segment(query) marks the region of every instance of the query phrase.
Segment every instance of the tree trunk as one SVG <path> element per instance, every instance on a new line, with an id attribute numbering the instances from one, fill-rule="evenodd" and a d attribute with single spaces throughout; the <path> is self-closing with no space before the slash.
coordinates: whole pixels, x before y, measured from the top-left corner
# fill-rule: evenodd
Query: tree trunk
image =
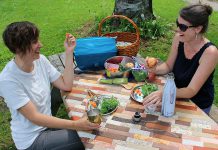
<path id="1" fill-rule="evenodd" d="M 140 21 L 143 21 L 147 19 L 153 19 L 155 18 L 153 14 L 152 4 L 152 0 L 115 0 L 114 14 L 119 15 L 123 15 L 128 17 L 133 20 L 137 23 Z"/>

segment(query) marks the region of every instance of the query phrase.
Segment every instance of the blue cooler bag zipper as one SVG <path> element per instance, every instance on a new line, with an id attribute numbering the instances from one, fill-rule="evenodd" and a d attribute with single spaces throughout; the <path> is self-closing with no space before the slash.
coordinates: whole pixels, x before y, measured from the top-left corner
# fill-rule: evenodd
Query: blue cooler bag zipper
<path id="1" fill-rule="evenodd" d="M 75 65 L 81 70 L 100 70 L 104 69 L 104 65 L 105 61 L 109 58 L 117 55 L 116 40 L 115 38 L 105 37 L 90 37 L 86 38 L 80 38 L 76 40 L 76 46 L 74 52 Z"/>

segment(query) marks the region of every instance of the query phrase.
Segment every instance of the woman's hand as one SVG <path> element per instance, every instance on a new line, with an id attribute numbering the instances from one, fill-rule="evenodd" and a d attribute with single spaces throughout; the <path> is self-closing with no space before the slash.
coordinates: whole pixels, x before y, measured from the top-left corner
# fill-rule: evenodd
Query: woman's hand
<path id="1" fill-rule="evenodd" d="M 64 42 L 64 46 L 66 49 L 67 54 L 69 51 L 69 53 L 73 53 L 74 49 L 76 45 L 76 41 L 75 37 L 71 34 L 70 33 L 66 33 L 66 38 Z"/>
<path id="2" fill-rule="evenodd" d="M 97 129 L 101 126 L 98 124 L 92 123 L 88 120 L 87 116 L 84 117 L 76 121 L 75 122 L 75 126 L 76 130 L 90 130 Z"/>
<path id="3" fill-rule="evenodd" d="M 144 98 L 143 103 L 143 105 L 148 106 L 152 104 L 157 105 L 155 106 L 161 105 L 162 99 L 162 90 L 157 90 L 159 91 L 155 91 L 150 94 Z"/>

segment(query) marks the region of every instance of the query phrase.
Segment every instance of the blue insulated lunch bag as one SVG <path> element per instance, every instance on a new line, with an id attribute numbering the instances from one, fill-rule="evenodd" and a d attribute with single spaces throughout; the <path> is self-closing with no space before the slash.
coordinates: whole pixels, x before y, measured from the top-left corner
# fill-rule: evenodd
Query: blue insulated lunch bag
<path id="1" fill-rule="evenodd" d="M 117 53 L 116 42 L 115 38 L 105 37 L 89 37 L 87 38 L 80 38 L 76 40 L 76 46 L 74 51 L 74 55 L 76 66 L 77 67 L 81 70 L 99 70 L 104 69 L 104 64 L 107 59 L 111 57 L 116 56 Z"/>

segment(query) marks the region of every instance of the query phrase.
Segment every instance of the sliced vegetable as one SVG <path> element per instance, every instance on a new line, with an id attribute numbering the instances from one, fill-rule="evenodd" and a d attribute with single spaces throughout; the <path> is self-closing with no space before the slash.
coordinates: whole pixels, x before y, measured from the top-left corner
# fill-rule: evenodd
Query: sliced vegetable
<path id="1" fill-rule="evenodd" d="M 128 82 L 128 78 L 114 78 L 112 82 L 114 84 L 127 84 Z"/>
<path id="2" fill-rule="evenodd" d="M 128 78 L 116 78 L 112 79 L 100 79 L 100 81 L 98 82 L 105 84 L 127 84 L 128 82 Z"/>
<path id="3" fill-rule="evenodd" d="M 107 70 L 111 72 L 115 72 L 113 73 L 118 72 L 118 69 L 116 68 L 108 68 Z"/>
<path id="4" fill-rule="evenodd" d="M 113 79 L 100 79 L 100 81 L 98 82 L 105 84 L 112 84 L 113 83 Z"/>

